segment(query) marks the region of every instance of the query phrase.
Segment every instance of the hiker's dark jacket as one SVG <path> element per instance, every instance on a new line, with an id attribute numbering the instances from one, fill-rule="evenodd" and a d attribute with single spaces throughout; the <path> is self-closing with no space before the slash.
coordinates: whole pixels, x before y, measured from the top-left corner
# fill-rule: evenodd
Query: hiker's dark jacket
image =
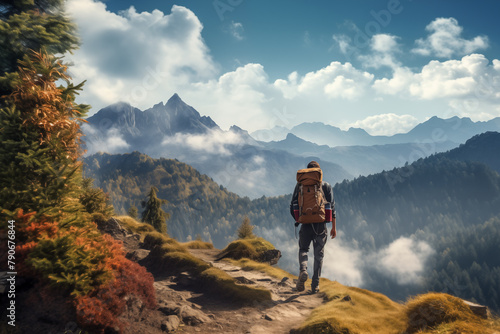
<path id="1" fill-rule="evenodd" d="M 322 184 L 322 189 L 325 196 L 326 202 L 330 202 L 332 211 L 332 217 L 336 219 L 335 203 L 332 186 L 327 182 L 323 181 Z M 294 190 L 290 206 L 290 212 L 292 216 L 295 220 L 293 209 L 293 205 L 298 203 L 299 187 L 300 183 L 297 183 Z"/>

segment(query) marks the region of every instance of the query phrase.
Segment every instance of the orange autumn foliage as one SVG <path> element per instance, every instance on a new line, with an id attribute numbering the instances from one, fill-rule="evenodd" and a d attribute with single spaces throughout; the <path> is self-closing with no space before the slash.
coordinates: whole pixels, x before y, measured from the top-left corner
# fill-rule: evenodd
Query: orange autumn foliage
<path id="1" fill-rule="evenodd" d="M 80 111 L 76 109 L 71 96 L 57 86 L 57 80 L 61 79 L 69 83 L 70 78 L 66 73 L 68 67 L 59 60 L 54 62 L 54 58 L 42 50 L 41 52 L 32 51 L 31 58 L 25 57 L 23 61 L 19 61 L 20 65 L 18 69 L 19 77 L 16 87 L 9 97 L 18 110 L 27 111 L 22 113 L 23 126 L 36 128 L 40 135 L 39 139 L 40 144 L 49 143 L 56 141 L 59 147 L 63 146 L 68 154 L 67 158 L 74 160 L 80 156 L 80 140 L 81 134 L 78 122 L 86 122 L 81 117 Z"/>

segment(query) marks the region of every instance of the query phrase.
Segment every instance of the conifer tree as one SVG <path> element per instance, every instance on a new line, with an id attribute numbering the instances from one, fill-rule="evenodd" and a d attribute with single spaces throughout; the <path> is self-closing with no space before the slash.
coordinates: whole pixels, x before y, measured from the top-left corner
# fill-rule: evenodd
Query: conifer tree
<path id="1" fill-rule="evenodd" d="M 0 171 L 0 216 L 12 217 L 15 210 L 22 207 L 26 212 L 35 211 L 39 214 L 56 219 L 64 215 L 61 224 L 81 220 L 84 210 L 78 200 L 81 181 L 81 164 L 77 159 L 81 155 L 79 123 L 89 106 L 76 104 L 74 100 L 82 85 L 73 86 L 66 74 L 66 66 L 57 58 L 48 54 L 44 51 L 38 52 L 31 51 L 31 58 L 27 55 L 21 63 L 12 93 L 4 98 L 3 103 L 6 107 L 0 109 L 0 163 L 3 167 Z M 59 79 L 68 82 L 66 87 L 55 85 Z"/>
<path id="2" fill-rule="evenodd" d="M 99 219 L 106 219 L 114 213 L 114 209 L 110 202 L 109 195 L 99 188 L 94 188 L 93 185 L 94 180 L 91 178 L 84 178 L 82 182 L 82 191 L 79 198 L 82 205 L 83 205 L 86 212 L 93 215 L 94 218 L 96 215 L 100 215 Z"/>
<path id="3" fill-rule="evenodd" d="M 250 223 L 250 219 L 246 216 L 245 216 L 238 230 L 238 238 L 241 239 L 251 238 L 255 238 L 255 236 L 253 233 L 254 226 Z"/>
<path id="4" fill-rule="evenodd" d="M 44 49 L 50 54 L 63 54 L 77 48 L 76 27 L 64 13 L 64 0 L 1 0 L 0 5 L 0 96 L 11 94 L 17 77 L 18 62 L 31 50 L 37 51 Z"/>
<path id="5" fill-rule="evenodd" d="M 167 201 L 163 199 L 159 199 L 157 196 L 158 188 L 152 186 L 148 195 L 148 201 L 144 204 L 145 208 L 142 214 L 142 221 L 148 223 L 154 227 L 158 232 L 163 233 L 167 233 L 166 219 L 169 219 L 169 214 L 164 211 L 161 207 L 164 203 L 167 203 Z"/>
<path id="6" fill-rule="evenodd" d="M 138 219 L 138 210 L 136 206 L 135 205 L 131 205 L 133 206 L 130 206 L 127 212 L 128 216 L 129 216 L 134 219 Z"/>

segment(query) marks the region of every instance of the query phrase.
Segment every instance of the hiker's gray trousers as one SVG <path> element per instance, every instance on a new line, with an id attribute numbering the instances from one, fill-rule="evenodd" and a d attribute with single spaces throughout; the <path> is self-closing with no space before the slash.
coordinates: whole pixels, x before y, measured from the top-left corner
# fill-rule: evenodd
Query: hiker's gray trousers
<path id="1" fill-rule="evenodd" d="M 313 243 L 314 255 L 314 268 L 312 280 L 312 287 L 319 287 L 319 279 L 321 275 L 322 263 L 323 265 L 324 249 L 328 237 L 326 223 L 315 223 L 313 224 L 302 224 L 299 234 L 299 257 L 300 271 L 307 270 L 308 254 L 311 242 Z"/>

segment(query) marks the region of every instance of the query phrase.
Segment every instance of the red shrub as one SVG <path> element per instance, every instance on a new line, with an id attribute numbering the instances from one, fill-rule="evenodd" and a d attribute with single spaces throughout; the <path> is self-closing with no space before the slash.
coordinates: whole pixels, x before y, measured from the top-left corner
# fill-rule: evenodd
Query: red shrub
<path id="1" fill-rule="evenodd" d="M 118 318 L 126 309 L 126 297 L 131 296 L 136 296 L 143 302 L 146 307 L 153 308 L 156 306 L 156 299 L 153 285 L 154 279 L 152 275 L 142 266 L 125 258 L 120 243 L 105 234 L 106 243 L 114 253 L 107 265 L 113 269 L 115 277 L 113 281 L 96 289 L 90 294 L 81 297 L 77 297 L 75 301 L 76 306 L 78 323 L 82 326 L 90 330 L 99 331 L 103 332 L 106 327 L 117 327 L 121 329 L 125 324 L 121 323 Z"/>

